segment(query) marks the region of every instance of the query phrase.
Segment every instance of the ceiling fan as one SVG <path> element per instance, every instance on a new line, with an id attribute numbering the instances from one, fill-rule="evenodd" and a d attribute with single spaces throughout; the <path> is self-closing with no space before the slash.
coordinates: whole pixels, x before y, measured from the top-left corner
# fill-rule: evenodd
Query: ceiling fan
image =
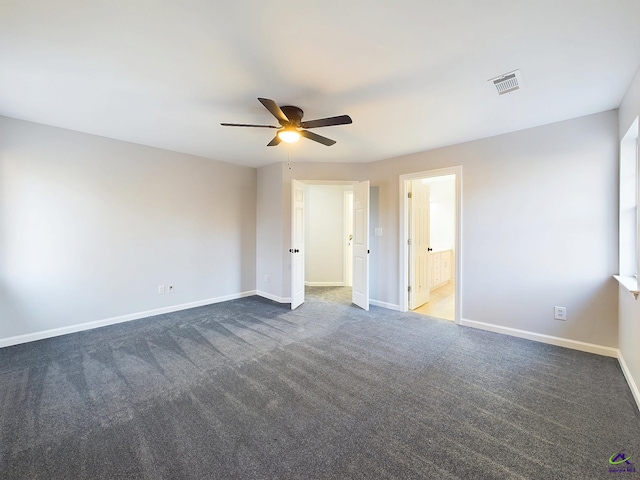
<path id="1" fill-rule="evenodd" d="M 226 123 L 221 123 L 222 126 L 248 127 L 269 128 L 279 129 L 276 135 L 266 146 L 275 146 L 284 141 L 288 143 L 292 143 L 298 140 L 301 136 L 327 146 L 335 145 L 336 141 L 309 131 L 307 129 L 329 126 L 348 124 L 352 124 L 352 119 L 347 115 L 343 115 L 307 121 L 302 122 L 303 110 L 294 106 L 285 106 L 279 107 L 274 100 L 263 98 L 257 98 L 265 107 L 279 122 L 281 126 L 248 124 Z"/>

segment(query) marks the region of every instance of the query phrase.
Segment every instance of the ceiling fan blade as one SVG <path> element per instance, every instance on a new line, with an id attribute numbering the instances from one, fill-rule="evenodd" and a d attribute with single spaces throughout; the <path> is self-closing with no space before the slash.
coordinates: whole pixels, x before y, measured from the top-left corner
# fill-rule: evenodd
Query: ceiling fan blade
<path id="1" fill-rule="evenodd" d="M 276 128 L 274 129 L 281 128 L 281 127 L 274 126 L 268 125 L 247 124 L 226 123 L 221 123 L 222 126 L 246 127 L 270 128 Z"/>
<path id="2" fill-rule="evenodd" d="M 300 135 L 308 139 L 315 141 L 324 145 L 328 146 L 335 145 L 336 141 L 320 135 L 304 130 L 299 130 Z"/>
<path id="3" fill-rule="evenodd" d="M 275 146 L 282 142 L 281 141 L 280 137 L 277 135 L 266 145 L 269 146 Z"/>
<path id="4" fill-rule="evenodd" d="M 289 122 L 288 118 L 280 108 L 273 100 L 264 98 L 258 98 L 258 99 L 282 125 Z"/>
<path id="5" fill-rule="evenodd" d="M 299 127 L 306 128 L 314 128 L 321 127 L 338 125 L 351 124 L 353 120 L 347 115 L 341 115 L 339 116 L 331 117 L 301 122 Z"/>

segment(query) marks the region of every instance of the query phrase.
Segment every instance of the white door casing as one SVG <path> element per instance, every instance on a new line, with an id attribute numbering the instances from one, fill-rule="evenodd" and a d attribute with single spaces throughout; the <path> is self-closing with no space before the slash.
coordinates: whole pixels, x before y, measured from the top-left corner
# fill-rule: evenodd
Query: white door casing
<path id="1" fill-rule="evenodd" d="M 354 185 L 353 212 L 354 225 L 353 232 L 353 251 L 352 302 L 365 310 L 369 311 L 369 207 L 370 185 L 370 181 L 364 181 Z"/>
<path id="2" fill-rule="evenodd" d="M 409 299 L 410 309 L 415 309 L 430 301 L 431 278 L 430 245 L 430 188 L 419 179 L 411 181 L 411 197 L 409 201 L 410 214 L 409 219 L 410 240 L 409 251 L 409 284 L 410 288 Z"/>
<path id="3" fill-rule="evenodd" d="M 290 252 L 291 256 L 291 308 L 292 310 L 304 303 L 305 297 L 305 279 L 304 270 L 305 266 L 304 251 L 304 184 L 296 180 L 292 180 L 292 207 L 291 230 L 292 239 Z"/>

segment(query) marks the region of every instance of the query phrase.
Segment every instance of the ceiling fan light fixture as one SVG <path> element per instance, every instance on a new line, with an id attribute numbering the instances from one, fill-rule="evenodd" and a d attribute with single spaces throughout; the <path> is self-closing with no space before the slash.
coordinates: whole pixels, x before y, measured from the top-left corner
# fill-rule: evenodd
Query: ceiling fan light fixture
<path id="1" fill-rule="evenodd" d="M 289 143 L 293 143 L 299 140 L 301 134 L 294 128 L 286 128 L 278 132 L 278 137 L 283 141 Z"/>
<path id="2" fill-rule="evenodd" d="M 276 136 L 266 145 L 269 147 L 277 146 L 283 141 L 287 143 L 292 143 L 298 141 L 301 136 L 309 140 L 328 146 L 334 145 L 336 141 L 309 131 L 308 129 L 322 127 L 351 124 L 353 120 L 347 115 L 342 115 L 317 119 L 309 121 L 302 121 L 304 112 L 299 107 L 293 106 L 278 106 L 273 100 L 264 98 L 257 98 L 263 105 L 278 121 L 281 126 L 250 124 L 226 123 L 221 123 L 222 126 L 243 127 L 269 128 L 278 129 Z"/>

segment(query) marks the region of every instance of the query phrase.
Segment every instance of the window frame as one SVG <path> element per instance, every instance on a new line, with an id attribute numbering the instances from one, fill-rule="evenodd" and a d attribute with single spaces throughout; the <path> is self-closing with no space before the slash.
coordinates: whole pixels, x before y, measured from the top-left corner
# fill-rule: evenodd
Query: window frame
<path id="1" fill-rule="evenodd" d="M 639 117 L 636 118 L 620 142 L 619 215 L 619 274 L 613 276 L 637 298 L 640 293 L 638 281 L 638 275 L 640 271 L 640 224 L 638 212 L 638 207 L 640 202 L 639 181 L 639 162 L 640 156 L 638 148 L 639 126 Z"/>

